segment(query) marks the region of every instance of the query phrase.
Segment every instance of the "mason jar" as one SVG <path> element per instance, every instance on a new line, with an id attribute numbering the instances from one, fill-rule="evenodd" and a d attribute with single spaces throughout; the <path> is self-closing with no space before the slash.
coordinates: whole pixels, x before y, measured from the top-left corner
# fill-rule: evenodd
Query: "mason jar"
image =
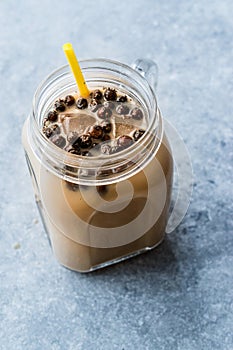
<path id="1" fill-rule="evenodd" d="M 134 69 L 121 63 L 104 59 L 80 60 L 80 65 L 87 84 L 91 90 L 105 85 L 127 94 L 139 103 L 143 108 L 147 124 L 145 132 L 141 138 L 131 146 L 117 153 L 109 155 L 100 155 L 96 157 L 88 157 L 71 154 L 51 143 L 42 132 L 42 122 L 55 100 L 76 90 L 75 82 L 68 66 L 64 66 L 53 72 L 40 84 L 33 98 L 32 110 L 23 127 L 22 139 L 26 158 L 32 181 L 36 200 L 44 227 L 55 256 L 61 264 L 73 270 L 87 272 L 115 263 L 152 249 L 162 242 L 165 233 L 171 196 L 173 172 L 173 160 L 160 111 L 158 107 L 154 91 L 150 84 L 156 84 L 156 66 L 151 62 L 140 60 L 140 65 L 134 65 Z M 100 191 L 101 187 L 108 191 Z"/>

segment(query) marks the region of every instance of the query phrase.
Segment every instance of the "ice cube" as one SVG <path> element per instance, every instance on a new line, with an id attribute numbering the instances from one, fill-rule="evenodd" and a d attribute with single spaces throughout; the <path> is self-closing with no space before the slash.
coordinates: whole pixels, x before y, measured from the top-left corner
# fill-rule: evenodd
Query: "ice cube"
<path id="1" fill-rule="evenodd" d="M 91 126 L 95 124 L 95 118 L 87 114 L 81 113 L 79 113 L 75 112 L 77 113 L 72 113 L 60 115 L 60 121 L 61 121 L 64 133 L 68 135 L 71 132 L 77 132 L 78 134 L 82 134 L 87 132 L 90 127 Z"/>
<path id="2" fill-rule="evenodd" d="M 113 119 L 115 119 L 113 123 L 114 125 L 114 129 L 113 133 L 115 138 L 116 138 L 122 135 L 129 135 L 134 131 L 136 127 L 134 122 L 132 119 L 132 118 L 123 119 L 122 117 L 116 117 Z"/>

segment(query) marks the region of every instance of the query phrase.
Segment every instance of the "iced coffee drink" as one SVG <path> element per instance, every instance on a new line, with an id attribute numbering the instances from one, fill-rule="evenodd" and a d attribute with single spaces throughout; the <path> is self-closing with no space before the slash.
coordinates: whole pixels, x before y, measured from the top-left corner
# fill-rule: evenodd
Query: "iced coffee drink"
<path id="1" fill-rule="evenodd" d="M 162 119 L 153 93 L 143 77 L 128 67 L 109 61 L 100 60 L 93 62 L 83 63 L 83 68 L 90 91 L 89 97 L 83 97 L 75 88 L 66 67 L 52 74 L 40 87 L 35 96 L 33 113 L 26 122 L 23 131 L 23 142 L 28 163 L 34 186 L 36 200 L 55 255 L 60 263 L 71 269 L 84 272 L 99 268 L 151 249 L 159 244 L 163 239 L 168 216 L 172 181 L 172 156 L 166 136 L 163 129 Z"/>

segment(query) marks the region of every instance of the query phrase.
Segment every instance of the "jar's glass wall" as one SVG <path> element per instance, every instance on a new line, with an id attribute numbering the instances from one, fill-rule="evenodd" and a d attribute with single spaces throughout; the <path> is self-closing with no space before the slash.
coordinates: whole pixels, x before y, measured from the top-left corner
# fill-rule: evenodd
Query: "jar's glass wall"
<path id="1" fill-rule="evenodd" d="M 72 86 L 72 80 L 65 67 L 53 74 L 43 82 L 37 91 L 34 101 L 33 112 L 25 123 L 23 131 L 23 143 L 35 186 L 36 200 L 40 206 L 43 219 L 54 253 L 61 264 L 78 271 L 90 271 L 97 268 L 102 267 L 153 248 L 161 242 L 164 235 L 170 201 L 173 168 L 171 152 L 168 141 L 162 129 L 162 120 L 152 92 L 147 82 L 129 67 L 106 60 L 102 63 L 90 61 L 83 62 L 83 71 L 88 82 L 94 86 L 98 86 L 99 82 L 118 87 L 140 100 L 147 112 L 148 124 L 146 136 L 138 144 L 134 149 L 127 150 L 122 158 L 132 162 L 132 167 L 110 179 L 100 179 L 96 178 L 83 183 L 72 174 L 68 175 L 64 173 L 64 166 L 71 163 L 73 167 L 83 167 L 88 166 L 87 162 L 93 162 L 96 160 L 89 160 L 83 163 L 74 164 L 74 159 L 69 159 L 63 150 L 59 150 L 48 144 L 39 129 L 42 118 L 57 95 L 69 91 Z M 103 183 L 108 184 L 103 194 L 97 189 Z M 111 167 L 119 161 L 119 155 L 111 159 Z M 97 164 L 92 163 L 91 168 Z"/>

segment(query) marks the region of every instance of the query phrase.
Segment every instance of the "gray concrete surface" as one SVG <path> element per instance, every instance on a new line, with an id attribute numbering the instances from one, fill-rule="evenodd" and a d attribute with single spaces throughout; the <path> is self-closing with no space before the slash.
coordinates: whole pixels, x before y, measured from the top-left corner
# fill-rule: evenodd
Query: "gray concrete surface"
<path id="1" fill-rule="evenodd" d="M 231 0 L 217 1 L 159 1 L 148 0 L 119 2 L 115 1 L 54 1 L 23 1 L 1 0 L 0 5 L 0 106 L 1 110 L 0 165 L 1 178 L 0 183 L 1 200 L 0 205 L 0 349 L 22 350 L 72 350 L 76 349 L 125 350 L 138 349 L 195 350 L 233 350 L 233 253 L 232 184 L 233 144 L 232 126 L 233 76 L 233 4 Z M 34 201 L 32 189 L 21 143 L 21 127 L 31 108 L 32 96 L 39 82 L 52 70 L 66 62 L 60 46 L 70 40 L 74 45 L 80 58 L 101 57 L 116 59 L 129 64 L 137 57 L 153 58 L 159 65 L 158 101 L 164 116 L 174 124 L 184 138 L 191 156 L 194 170 L 194 190 L 189 210 L 181 225 L 174 232 L 167 236 L 163 244 L 153 251 L 109 268 L 85 276 L 60 267 L 51 253 Z"/>

